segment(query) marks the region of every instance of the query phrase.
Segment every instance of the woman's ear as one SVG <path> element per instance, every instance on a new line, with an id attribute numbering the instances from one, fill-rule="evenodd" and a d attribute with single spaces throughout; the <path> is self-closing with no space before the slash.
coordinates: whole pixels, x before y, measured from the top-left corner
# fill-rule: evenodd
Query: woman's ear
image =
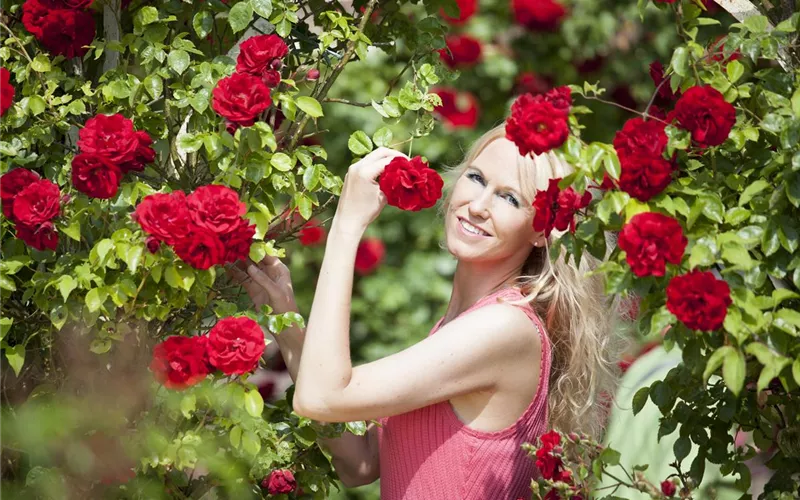
<path id="1" fill-rule="evenodd" d="M 531 237 L 529 241 L 536 248 L 541 248 L 545 246 L 546 240 L 545 236 L 543 232 L 535 232 Z"/>

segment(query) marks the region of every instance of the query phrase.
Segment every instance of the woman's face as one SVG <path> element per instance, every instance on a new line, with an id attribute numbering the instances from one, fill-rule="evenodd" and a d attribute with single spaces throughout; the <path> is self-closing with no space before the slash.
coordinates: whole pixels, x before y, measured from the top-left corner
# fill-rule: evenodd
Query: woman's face
<path id="1" fill-rule="evenodd" d="M 542 244 L 544 240 L 541 233 L 536 233 L 532 227 L 533 212 L 531 195 L 523 189 L 519 173 L 517 148 L 512 142 L 504 138 L 498 138 L 487 145 L 456 181 L 445 218 L 447 249 L 459 260 L 475 262 L 480 261 L 514 261 L 521 265 L 530 253 L 535 243 Z"/>

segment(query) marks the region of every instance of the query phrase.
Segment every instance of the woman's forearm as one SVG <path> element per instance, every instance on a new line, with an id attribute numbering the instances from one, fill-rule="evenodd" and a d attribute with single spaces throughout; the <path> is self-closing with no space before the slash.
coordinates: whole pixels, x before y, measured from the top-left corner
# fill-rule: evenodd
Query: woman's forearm
<path id="1" fill-rule="evenodd" d="M 305 336 L 304 330 L 297 326 L 293 325 L 284 329 L 274 337 L 293 383 L 297 381 L 297 376 L 302 355 Z"/>

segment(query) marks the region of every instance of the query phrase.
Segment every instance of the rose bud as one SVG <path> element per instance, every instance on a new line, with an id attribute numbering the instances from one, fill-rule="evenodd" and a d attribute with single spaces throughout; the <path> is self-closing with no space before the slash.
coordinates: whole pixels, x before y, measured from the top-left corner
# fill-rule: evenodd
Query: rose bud
<path id="1" fill-rule="evenodd" d="M 316 81 L 319 77 L 321 72 L 317 69 L 311 69 L 307 72 L 306 76 L 306 80 L 311 81 Z"/>

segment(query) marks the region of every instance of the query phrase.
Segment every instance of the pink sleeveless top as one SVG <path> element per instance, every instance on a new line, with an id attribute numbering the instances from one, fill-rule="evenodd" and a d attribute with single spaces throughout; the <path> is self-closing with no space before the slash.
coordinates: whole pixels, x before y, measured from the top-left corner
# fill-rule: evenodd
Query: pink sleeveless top
<path id="1" fill-rule="evenodd" d="M 382 426 L 378 431 L 380 455 L 380 483 L 382 500 L 514 500 L 531 498 L 530 482 L 538 473 L 534 462 L 520 446 L 525 442 L 535 443 L 538 437 L 547 431 L 548 414 L 547 401 L 551 356 L 551 347 L 543 326 L 538 316 L 528 304 L 520 306 L 535 324 L 541 338 L 542 351 L 537 392 L 528 407 L 515 423 L 503 430 L 488 432 L 473 429 L 461 422 L 448 400 L 403 414 L 381 419 Z M 497 299 L 516 300 L 523 296 L 517 288 L 507 288 L 486 296 L 464 312 L 466 313 L 488 304 L 497 303 Z M 444 317 L 433 328 L 429 335 L 435 334 Z"/>

